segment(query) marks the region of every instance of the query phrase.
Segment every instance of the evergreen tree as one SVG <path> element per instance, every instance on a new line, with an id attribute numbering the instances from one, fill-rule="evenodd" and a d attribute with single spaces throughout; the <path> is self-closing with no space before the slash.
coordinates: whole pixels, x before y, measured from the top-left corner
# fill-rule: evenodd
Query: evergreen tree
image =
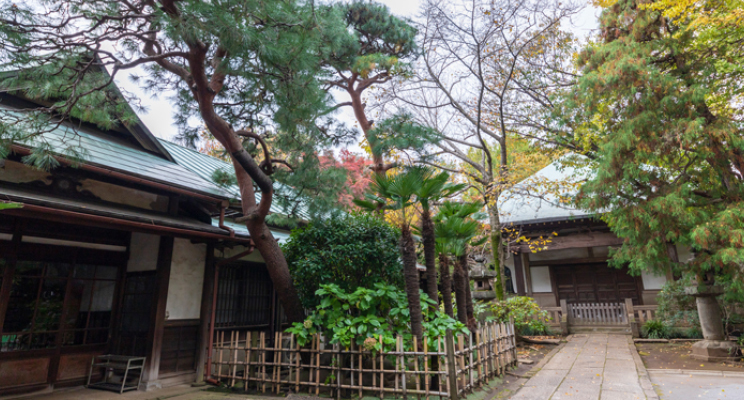
<path id="1" fill-rule="evenodd" d="M 318 13 L 312 1 L 291 0 L 272 1 L 242 0 L 132 0 L 126 1 L 91 0 L 65 1 L 40 0 L 32 3 L 0 1 L 0 62 L 3 70 L 18 71 L 1 83 L 6 90 L 17 89 L 49 106 L 29 112 L 4 116 L 0 125 L 1 155 L 6 155 L 10 142 L 27 141 L 36 147 L 26 161 L 44 169 L 54 167 L 53 149 L 39 138 L 49 123 L 77 118 L 107 129 L 133 121 L 127 105 L 110 100 L 113 78 L 123 72 L 143 67 L 144 76 L 131 76 L 152 92 L 174 92 L 182 140 L 193 145 L 204 125 L 229 155 L 235 169 L 248 230 L 267 267 L 289 321 L 303 321 L 303 309 L 291 281 L 286 260 L 265 222 L 272 204 L 277 198 L 273 180 L 281 179 L 301 192 L 310 183 L 308 201 L 324 197 L 324 178 L 316 155 L 319 149 L 338 142 L 346 132 L 336 130 L 331 122 L 321 118 L 329 113 L 330 96 L 320 82 L 322 56 L 339 52 L 333 47 L 340 44 L 335 35 L 345 32 L 345 23 L 333 13 Z M 65 152 L 82 158 L 85 149 L 67 148 Z M 188 120 L 199 120 L 204 124 L 194 128 Z"/>
<path id="2" fill-rule="evenodd" d="M 386 6 L 370 1 L 355 0 L 349 4 L 340 3 L 330 7 L 328 11 L 339 15 L 347 23 L 342 32 L 328 30 L 324 40 L 333 41 L 334 45 L 325 49 L 329 52 L 323 56 L 328 75 L 328 85 L 343 90 L 348 94 L 350 101 L 338 104 L 336 107 L 350 106 L 370 148 L 373 159 L 372 169 L 378 176 L 396 165 L 384 162 L 384 147 L 380 145 L 378 134 L 373 128 L 373 121 L 368 117 L 363 95 L 367 89 L 387 83 L 397 76 L 402 76 L 408 73 L 408 62 L 416 56 L 417 49 L 415 40 L 416 30 L 407 20 L 392 15 Z"/>
<path id="3" fill-rule="evenodd" d="M 617 266 L 627 265 L 636 274 L 646 271 L 662 273 L 671 267 L 676 274 L 694 275 L 697 279 L 699 292 L 710 291 L 717 277 L 725 276 L 735 283 L 735 290 L 743 290 L 742 267 L 744 260 L 744 125 L 742 103 L 742 70 L 727 68 L 731 59 L 741 53 L 741 48 L 713 41 L 707 49 L 701 49 L 695 31 L 682 20 L 672 19 L 636 0 L 619 0 L 603 10 L 601 17 L 601 40 L 588 46 L 577 59 L 583 74 L 575 88 L 562 101 L 558 115 L 563 124 L 574 126 L 575 135 L 557 137 L 560 142 L 584 149 L 596 174 L 582 188 L 579 199 L 582 206 L 600 213 L 615 234 L 626 240 L 611 262 Z M 719 337 L 722 331 L 720 311 L 715 303 L 698 296 L 698 307 L 706 339 Z M 690 260 L 676 260 L 675 244 L 691 248 L 695 256 Z"/>

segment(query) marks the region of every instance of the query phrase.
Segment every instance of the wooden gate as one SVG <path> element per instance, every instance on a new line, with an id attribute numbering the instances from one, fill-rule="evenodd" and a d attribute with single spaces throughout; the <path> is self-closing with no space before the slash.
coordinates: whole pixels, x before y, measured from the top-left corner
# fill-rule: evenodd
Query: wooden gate
<path id="1" fill-rule="evenodd" d="M 603 326 L 628 325 L 627 313 L 625 303 L 568 303 L 568 321 L 570 325 L 577 326 Z"/>

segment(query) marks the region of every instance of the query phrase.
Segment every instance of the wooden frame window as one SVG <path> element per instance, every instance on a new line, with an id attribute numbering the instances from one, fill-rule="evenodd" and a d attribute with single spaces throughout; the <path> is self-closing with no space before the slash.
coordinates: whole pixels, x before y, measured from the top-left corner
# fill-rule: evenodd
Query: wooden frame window
<path id="1" fill-rule="evenodd" d="M 12 265 L 12 283 L 3 321 L 0 351 L 11 351 L 45 349 L 66 346 L 107 343 L 109 337 L 118 270 L 116 266 L 65 263 L 59 262 L 19 260 Z"/>
<path id="2" fill-rule="evenodd" d="M 273 300 L 273 286 L 265 265 L 245 262 L 236 262 L 220 267 L 215 326 L 219 328 L 233 328 L 266 327 L 270 326 L 272 322 Z"/>

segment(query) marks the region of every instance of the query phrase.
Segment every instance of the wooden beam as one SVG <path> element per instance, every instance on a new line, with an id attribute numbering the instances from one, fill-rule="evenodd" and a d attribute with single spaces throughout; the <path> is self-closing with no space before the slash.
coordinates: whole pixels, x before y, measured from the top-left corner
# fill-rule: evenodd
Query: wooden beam
<path id="1" fill-rule="evenodd" d="M 581 248 L 603 246 L 615 246 L 623 244 L 623 240 L 619 238 L 610 232 L 593 232 L 564 236 L 552 237 L 551 242 L 542 247 L 540 250 L 555 250 L 575 248 Z M 524 253 L 532 251 L 528 245 L 523 244 L 516 247 L 519 251 Z"/>
<path id="2" fill-rule="evenodd" d="M 565 265 L 583 264 L 600 263 L 605 263 L 609 260 L 605 257 L 596 257 L 592 258 L 581 258 L 563 259 L 551 260 L 531 261 L 532 266 L 542 266 Z"/>
<path id="3" fill-rule="evenodd" d="M 517 294 L 520 296 L 526 295 L 525 290 L 524 273 L 522 264 L 521 253 L 513 254 L 514 264 L 514 273 L 515 277 Z"/>
<path id="4" fill-rule="evenodd" d="M 531 266 L 529 258 L 529 253 L 519 253 L 521 260 L 525 273 L 526 283 L 525 281 L 526 291 L 527 295 L 531 297 L 533 296 L 532 286 L 531 271 Z"/>
<path id="5" fill-rule="evenodd" d="M 200 313 L 200 323 L 198 341 L 198 346 L 195 384 L 200 386 L 204 384 L 204 372 L 207 355 L 210 330 L 209 326 L 211 318 L 212 303 L 213 293 L 215 264 L 214 249 L 214 242 L 208 242 L 207 246 L 201 304 Z"/>
<path id="6" fill-rule="evenodd" d="M 174 237 L 170 236 L 162 236 L 160 239 L 157 264 L 157 288 L 154 297 L 155 306 L 151 315 L 151 322 L 148 334 L 147 361 L 141 384 L 145 390 L 154 387 L 159 387 L 158 380 L 165 320 L 166 309 L 172 258 L 174 243 Z"/>

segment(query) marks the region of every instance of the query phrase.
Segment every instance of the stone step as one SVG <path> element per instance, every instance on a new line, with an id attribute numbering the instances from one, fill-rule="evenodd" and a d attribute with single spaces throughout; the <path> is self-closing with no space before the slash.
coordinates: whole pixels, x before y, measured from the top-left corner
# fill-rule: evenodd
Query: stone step
<path id="1" fill-rule="evenodd" d="M 569 326 L 569 332 L 573 334 L 601 333 L 627 334 L 631 334 L 631 329 L 629 325 L 621 326 L 616 325 L 614 326 Z"/>

